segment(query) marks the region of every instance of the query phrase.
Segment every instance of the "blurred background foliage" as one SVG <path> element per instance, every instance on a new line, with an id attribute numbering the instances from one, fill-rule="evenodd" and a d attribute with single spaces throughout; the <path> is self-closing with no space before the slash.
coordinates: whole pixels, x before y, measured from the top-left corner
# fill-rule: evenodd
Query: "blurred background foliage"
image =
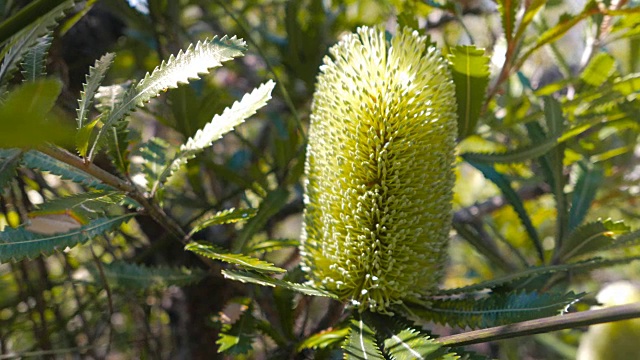
<path id="1" fill-rule="evenodd" d="M 504 16 L 493 1 L 331 0 L 139 0 L 79 1 L 55 29 L 46 72 L 62 81 L 56 111 L 60 122 L 72 121 L 88 68 L 107 51 L 117 54 L 104 84 L 120 84 L 138 78 L 191 43 L 218 35 L 235 35 L 247 41 L 247 54 L 201 78 L 164 94 L 130 116 L 131 139 L 161 138 L 177 146 L 246 92 L 270 78 L 278 83 L 269 105 L 187 164 L 186 168 L 158 197 L 167 213 L 185 227 L 204 215 L 232 208 L 255 208 L 257 213 L 249 222 L 224 224 L 199 230 L 197 237 L 231 250 L 242 250 L 291 270 L 298 264 L 296 245 L 300 233 L 305 135 L 315 79 L 328 47 L 360 25 L 385 24 L 391 31 L 399 24 L 421 29 L 446 51 L 457 44 L 473 44 L 487 50 L 491 79 L 478 124 L 459 141 L 459 154 L 520 148 L 532 143 L 536 129 L 526 124 L 553 110 L 553 101 L 543 97 L 554 95 L 568 124 L 589 123 L 587 130 L 563 143 L 563 191 L 569 194 L 578 186 L 587 190 L 586 221 L 613 218 L 636 230 L 640 225 L 636 196 L 640 193 L 638 81 L 625 83 L 629 88 L 615 87 L 626 75 L 640 71 L 640 14 L 638 1 L 523 1 L 522 6 L 540 6 L 519 35 L 521 40 L 512 46 L 503 32 Z M 42 358 L 151 359 L 213 359 L 219 347 L 228 349 L 227 358 L 270 359 L 340 357 L 333 351 L 303 340 L 339 322 L 342 307 L 329 299 L 298 296 L 285 289 L 263 288 L 224 280 L 219 273 L 220 264 L 206 270 L 201 261 L 149 217 L 138 216 L 114 233 L 48 256 L 0 264 L 0 360 L 30 356 Z M 546 181 L 539 162 L 525 160 L 482 167 L 460 158 L 456 165 L 455 216 L 445 288 L 458 287 L 503 275 L 532 265 L 552 264 L 557 230 L 556 190 Z M 0 194 L 0 228 L 20 225 L 28 213 L 44 201 L 83 192 L 82 186 L 50 174 L 19 167 L 16 178 L 6 182 Z M 477 346 L 473 350 L 501 359 L 574 359 L 583 329 L 574 329 Z M 636 262 L 599 270 L 568 273 L 565 289 L 592 294 L 608 282 L 623 279 L 639 281 L 640 265 Z M 491 174 L 508 182 L 524 206 L 542 247 L 542 259 L 529 232 Z M 8 19 L 29 1 L 0 0 L 0 16 Z M 99 155 L 93 162 L 114 174 L 120 172 L 106 155 Z M 430 324 L 435 333 L 442 335 L 462 330 Z M 296 270 L 288 272 L 288 280 L 301 282 L 304 276 Z M 542 34 L 557 29 L 551 41 L 539 45 Z M 162 266 L 154 276 L 130 274 Z M 618 250 L 625 256 L 639 256 L 637 249 Z M 577 185 L 587 172 L 590 186 Z M 581 309 L 594 302 L 589 294 Z M 143 266 L 126 270 L 126 263 Z"/>

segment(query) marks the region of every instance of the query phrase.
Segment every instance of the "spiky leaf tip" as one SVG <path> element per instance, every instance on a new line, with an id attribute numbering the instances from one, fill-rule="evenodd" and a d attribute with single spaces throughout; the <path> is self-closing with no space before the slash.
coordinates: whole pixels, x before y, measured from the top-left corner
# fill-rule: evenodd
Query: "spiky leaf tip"
<path id="1" fill-rule="evenodd" d="M 434 291 L 441 277 L 448 235 L 450 229 L 455 137 L 457 133 L 455 90 L 448 67 L 439 50 L 431 45 L 426 38 L 407 28 L 400 30 L 396 36 L 387 41 L 384 30 L 362 27 L 330 49 L 319 74 L 312 111 L 306 165 L 304 229 L 301 240 L 302 265 L 312 283 L 338 295 L 341 299 L 355 304 L 362 310 L 368 309 L 381 312 L 409 297 L 418 298 Z"/>

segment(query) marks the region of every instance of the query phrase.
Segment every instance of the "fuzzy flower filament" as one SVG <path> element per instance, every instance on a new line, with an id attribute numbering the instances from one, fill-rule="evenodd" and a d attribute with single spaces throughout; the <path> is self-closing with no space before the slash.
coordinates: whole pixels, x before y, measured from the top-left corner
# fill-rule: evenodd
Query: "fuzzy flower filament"
<path id="1" fill-rule="evenodd" d="M 447 64 L 437 49 L 415 31 L 404 29 L 389 41 L 382 30 L 363 27 L 331 48 L 319 75 L 312 110 L 306 166 L 304 223 L 301 247 L 302 265 L 312 282 L 365 309 L 384 312 L 390 305 L 399 303 L 405 298 L 418 298 L 434 291 L 441 277 L 450 227 L 456 121 L 455 91 Z"/>

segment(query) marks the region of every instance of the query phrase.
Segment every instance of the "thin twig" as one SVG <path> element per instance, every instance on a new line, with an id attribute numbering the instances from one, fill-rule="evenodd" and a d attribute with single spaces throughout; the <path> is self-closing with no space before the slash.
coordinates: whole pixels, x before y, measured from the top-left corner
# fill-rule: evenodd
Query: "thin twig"
<path id="1" fill-rule="evenodd" d="M 441 343 L 447 346 L 454 347 L 462 346 L 537 334 L 610 322 L 636 318 L 640 318 L 640 303 L 635 303 L 596 310 L 592 310 L 533 320 L 507 325 L 500 326 L 443 337 L 436 340 Z"/>

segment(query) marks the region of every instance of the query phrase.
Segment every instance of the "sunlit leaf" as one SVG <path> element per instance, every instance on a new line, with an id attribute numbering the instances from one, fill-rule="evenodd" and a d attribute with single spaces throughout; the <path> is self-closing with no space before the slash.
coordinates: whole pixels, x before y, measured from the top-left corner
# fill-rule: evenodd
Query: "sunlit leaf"
<path id="1" fill-rule="evenodd" d="M 351 319 L 350 327 L 350 331 L 347 339 L 343 346 L 343 349 L 345 353 L 345 360 L 360 360 L 364 359 L 369 360 L 385 360 L 375 336 L 374 331 L 365 323 L 363 319 L 355 317 L 357 318 Z"/>
<path id="2" fill-rule="evenodd" d="M 185 246 L 185 250 L 191 251 L 197 254 L 213 259 L 222 261 L 236 265 L 243 269 L 251 270 L 268 273 L 284 273 L 286 270 L 275 266 L 268 262 L 242 254 L 238 254 L 230 253 L 213 245 L 200 242 L 191 242 Z"/>
<path id="3" fill-rule="evenodd" d="M 612 55 L 602 52 L 594 56 L 579 77 L 585 82 L 592 86 L 596 87 L 601 85 L 612 75 L 615 70 L 615 59 Z"/>
<path id="4" fill-rule="evenodd" d="M 322 296 L 337 299 L 336 295 L 326 292 L 325 290 L 316 288 L 305 284 L 294 283 L 267 276 L 263 274 L 244 271 L 222 270 L 222 274 L 227 278 L 232 280 L 264 286 L 274 287 L 278 286 L 310 296 Z"/>
<path id="5" fill-rule="evenodd" d="M 235 209 L 233 208 L 221 211 L 200 218 L 193 224 L 193 228 L 189 234 L 193 234 L 206 228 L 212 226 L 239 222 L 248 220 L 256 214 L 256 209 L 248 208 Z"/>
<path id="6" fill-rule="evenodd" d="M 629 227 L 621 221 L 615 222 L 608 220 L 600 220 L 579 226 L 570 233 L 557 251 L 557 257 L 564 261 L 598 251 L 611 245 L 615 240 L 615 236 L 629 231 Z"/>

